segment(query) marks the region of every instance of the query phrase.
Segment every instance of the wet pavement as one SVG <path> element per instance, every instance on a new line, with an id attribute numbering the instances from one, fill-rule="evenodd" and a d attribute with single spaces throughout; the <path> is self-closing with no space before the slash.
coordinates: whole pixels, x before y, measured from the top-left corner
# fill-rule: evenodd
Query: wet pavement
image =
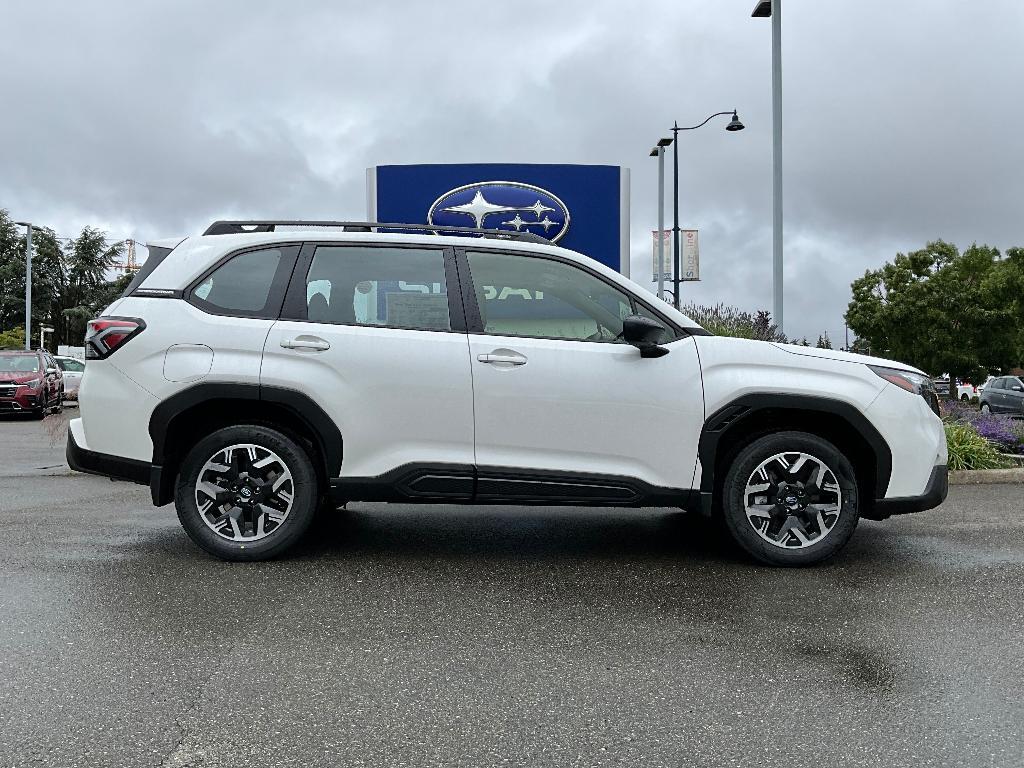
<path id="1" fill-rule="evenodd" d="M 1024 485 L 956 487 L 940 509 L 880 523 L 862 522 L 851 544 L 828 565 L 807 570 L 772 570 L 747 561 L 699 521 L 670 510 L 415 507 L 360 504 L 323 521 L 294 557 L 265 564 L 228 564 L 211 559 L 185 539 L 171 507 L 153 509 L 146 488 L 62 470 L 63 418 L 0 423 L 0 693 L 0 766 L 426 766 L 693 766 L 1021 766 L 1024 755 Z"/>

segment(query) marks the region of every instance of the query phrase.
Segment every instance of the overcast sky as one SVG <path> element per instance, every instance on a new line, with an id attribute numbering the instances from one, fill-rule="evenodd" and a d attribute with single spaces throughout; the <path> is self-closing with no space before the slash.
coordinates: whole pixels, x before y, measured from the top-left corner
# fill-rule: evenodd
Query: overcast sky
<path id="1" fill-rule="evenodd" d="M 714 111 L 737 108 L 747 130 L 727 134 L 724 121 L 681 136 L 682 225 L 701 230 L 702 281 L 685 287 L 684 299 L 756 309 L 771 307 L 771 136 L 770 21 L 749 18 L 755 0 L 439 2 L 252 2 L 189 1 L 46 2 L 4 3 L 0 67 L 0 207 L 72 236 L 86 223 L 141 240 L 198 232 L 217 217 L 362 218 L 365 214 L 365 167 L 380 164 L 432 162 L 571 162 L 622 165 L 632 168 L 633 277 L 648 286 L 651 229 L 656 225 L 656 161 L 647 152 L 674 120 L 692 125 Z M 783 30 L 785 187 L 786 332 L 815 339 L 825 329 L 841 341 L 850 280 L 896 254 L 940 237 L 964 247 L 977 240 L 1001 248 L 1024 244 L 1024 5 L 1018 0 L 861 0 L 857 3 L 786 0 Z"/>

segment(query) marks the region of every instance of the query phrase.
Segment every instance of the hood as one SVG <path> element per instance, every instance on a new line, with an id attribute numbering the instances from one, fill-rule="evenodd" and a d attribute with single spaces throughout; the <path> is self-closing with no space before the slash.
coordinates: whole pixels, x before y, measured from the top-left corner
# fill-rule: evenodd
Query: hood
<path id="1" fill-rule="evenodd" d="M 928 375 L 914 367 L 901 362 L 861 354 L 811 347 L 805 347 L 801 345 L 781 344 L 772 342 L 772 346 L 789 353 L 809 357 L 878 366 L 908 371 L 927 376 Z"/>
<path id="2" fill-rule="evenodd" d="M 0 371 L 0 383 L 8 383 L 23 384 L 40 378 L 42 374 L 38 372 L 22 372 Z"/>

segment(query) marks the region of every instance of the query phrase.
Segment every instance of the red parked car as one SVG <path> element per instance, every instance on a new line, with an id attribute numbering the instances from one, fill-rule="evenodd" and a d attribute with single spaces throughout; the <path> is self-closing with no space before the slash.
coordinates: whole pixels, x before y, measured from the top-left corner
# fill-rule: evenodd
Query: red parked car
<path id="1" fill-rule="evenodd" d="M 30 412 L 37 418 L 42 418 L 48 410 L 60 412 L 63 406 L 63 377 L 60 369 L 48 352 L 41 350 L 29 351 L 0 351 L 0 412 Z"/>

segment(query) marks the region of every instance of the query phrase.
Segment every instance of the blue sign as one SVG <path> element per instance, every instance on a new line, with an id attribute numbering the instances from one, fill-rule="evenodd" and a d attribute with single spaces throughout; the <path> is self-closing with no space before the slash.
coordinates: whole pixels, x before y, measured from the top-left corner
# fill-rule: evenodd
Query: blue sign
<path id="1" fill-rule="evenodd" d="M 586 255 L 622 273 L 629 275 L 629 170 L 615 166 L 515 164 L 456 164 L 432 165 L 379 166 L 368 169 L 368 213 L 370 220 L 383 222 L 416 223 L 529 232 Z"/>

